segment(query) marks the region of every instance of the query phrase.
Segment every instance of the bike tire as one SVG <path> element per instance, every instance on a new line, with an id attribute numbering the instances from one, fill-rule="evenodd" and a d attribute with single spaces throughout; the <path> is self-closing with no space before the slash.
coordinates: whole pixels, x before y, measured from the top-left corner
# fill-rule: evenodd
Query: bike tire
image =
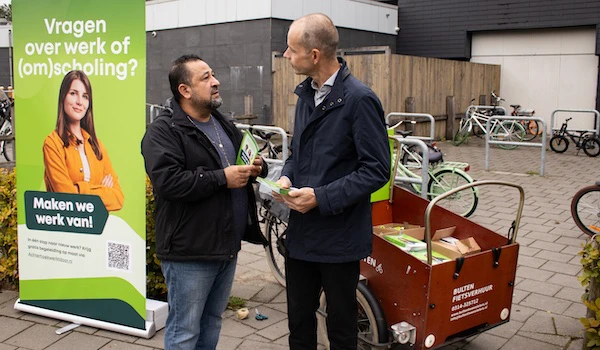
<path id="1" fill-rule="evenodd" d="M 588 186 L 581 189 L 575 194 L 571 202 L 571 214 L 574 221 L 578 228 L 588 235 L 592 236 L 600 233 L 600 185 L 591 185 L 593 186 Z M 593 227 L 599 228 L 595 230 Z"/>
<path id="2" fill-rule="evenodd" d="M 550 147 L 554 152 L 559 153 L 563 153 L 567 151 L 569 144 L 569 142 L 567 138 L 561 135 L 554 135 L 550 140 L 550 144 L 549 142 Z"/>
<path id="3" fill-rule="evenodd" d="M 596 136 L 589 138 L 584 141 L 582 146 L 585 153 L 587 155 L 590 157 L 597 157 L 600 153 L 600 141 Z"/>
<path id="4" fill-rule="evenodd" d="M 9 141 L 0 141 L 0 148 L 4 157 L 8 162 L 13 161 L 12 153 L 12 149 L 14 146 L 14 139 Z M 7 136 L 13 133 L 12 129 L 12 125 L 9 119 L 6 119 L 2 125 L 0 129 L 0 136 Z"/>
<path id="5" fill-rule="evenodd" d="M 509 120 L 505 120 L 497 124 L 492 131 L 492 139 L 504 141 L 522 142 L 524 138 L 526 132 L 524 127 L 518 122 Z M 511 150 L 516 148 L 519 146 L 515 145 L 499 144 L 498 146 L 503 149 L 507 150 Z"/>
<path id="6" fill-rule="evenodd" d="M 452 142 L 453 146 L 458 146 L 464 142 L 468 137 L 470 129 L 471 121 L 469 120 L 461 119 L 458 130 L 454 136 Z"/>
<path id="7" fill-rule="evenodd" d="M 286 286 L 285 277 L 285 258 L 279 251 L 277 247 L 278 238 L 284 233 L 287 227 L 287 223 L 280 219 L 272 213 L 267 213 L 265 224 L 266 236 L 268 244 L 265 248 L 268 263 L 273 275 L 279 284 L 285 287 Z"/>
<path id="8" fill-rule="evenodd" d="M 525 130 L 525 134 L 523 140 L 524 141 L 530 141 L 534 140 L 537 136 L 539 132 L 539 127 L 538 122 L 534 120 L 530 120 L 529 122 L 526 121 L 522 121 L 521 125 L 522 124 Z"/>
<path id="9" fill-rule="evenodd" d="M 374 349 L 372 345 L 363 340 L 364 339 L 374 343 L 388 342 L 387 325 L 383 311 L 377 299 L 365 283 L 359 282 L 357 286 L 356 295 L 358 311 L 357 330 L 358 335 L 357 350 L 361 350 Z M 327 326 L 326 322 L 327 316 L 327 305 L 325 293 L 322 291 L 319 299 L 320 303 L 316 314 L 317 318 L 318 329 L 326 348 L 330 350 L 330 344 L 327 333 Z"/>
<path id="10" fill-rule="evenodd" d="M 468 174 L 451 169 L 441 169 L 433 172 L 428 184 L 428 199 L 431 200 L 436 197 L 457 187 L 466 184 L 475 182 Z M 440 206 L 465 217 L 471 216 L 475 211 L 478 204 L 478 193 L 477 188 L 473 187 L 459 192 L 438 202 Z"/>

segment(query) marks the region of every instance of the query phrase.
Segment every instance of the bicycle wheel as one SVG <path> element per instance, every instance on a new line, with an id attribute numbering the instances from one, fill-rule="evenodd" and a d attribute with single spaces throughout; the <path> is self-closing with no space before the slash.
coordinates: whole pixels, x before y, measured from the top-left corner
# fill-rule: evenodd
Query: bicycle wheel
<path id="1" fill-rule="evenodd" d="M 452 142 L 453 146 L 458 146 L 464 142 L 468 137 L 471 127 L 471 120 L 461 119 L 458 130 L 454 136 Z"/>
<path id="2" fill-rule="evenodd" d="M 567 138 L 561 135 L 556 135 L 551 138 L 550 143 L 550 147 L 554 152 L 559 153 L 564 153 L 568 148 L 569 142 Z"/>
<path id="3" fill-rule="evenodd" d="M 528 121 L 524 120 L 521 123 L 525 130 L 525 134 L 523 140 L 524 141 L 530 141 L 536 138 L 538 134 L 539 130 L 539 126 L 537 121 L 533 120 Z"/>
<path id="4" fill-rule="evenodd" d="M 366 284 L 359 282 L 357 286 L 356 294 L 358 311 L 357 327 L 358 337 L 357 349 L 374 349 L 369 342 L 374 343 L 388 342 L 387 333 L 387 324 L 385 320 L 384 314 L 377 300 Z M 327 349 L 330 349 L 330 343 L 328 338 L 326 321 L 327 317 L 327 305 L 325 293 L 321 292 L 320 300 L 320 304 L 316 314 L 317 318 L 318 328 Z"/>
<path id="5" fill-rule="evenodd" d="M 525 128 L 519 123 L 514 121 L 506 120 L 496 124 L 492 131 L 492 139 L 499 141 L 506 141 L 519 142 L 523 141 L 525 134 Z M 498 146 L 503 149 L 510 150 L 514 149 L 519 146 L 515 145 L 499 144 Z"/>
<path id="6" fill-rule="evenodd" d="M 4 157 L 8 162 L 12 161 L 12 152 L 14 145 L 14 140 L 8 141 L 0 141 L 0 150 Z M 11 126 L 10 120 L 6 119 L 0 128 L 0 136 L 7 136 L 13 134 L 12 128 L 12 124 Z"/>
<path id="7" fill-rule="evenodd" d="M 452 189 L 462 185 L 474 182 L 475 181 L 466 174 L 452 169 L 439 169 L 430 174 L 430 179 L 428 185 L 428 199 L 430 200 Z M 467 218 L 474 213 L 478 203 L 478 191 L 473 187 L 459 192 L 444 199 L 439 202 L 440 206 Z"/>
<path id="8" fill-rule="evenodd" d="M 598 138 L 594 136 L 594 137 L 586 139 L 583 143 L 582 147 L 586 155 L 593 157 L 600 155 L 600 141 Z"/>
<path id="9" fill-rule="evenodd" d="M 576 225 L 585 233 L 591 236 L 600 233 L 600 184 L 581 188 L 574 196 L 571 202 L 571 214 Z"/>
<path id="10" fill-rule="evenodd" d="M 268 264 L 275 278 L 281 285 L 285 287 L 285 258 L 279 252 L 277 248 L 277 240 L 285 231 L 287 227 L 287 223 L 280 219 L 272 213 L 267 213 L 265 224 L 266 226 L 266 237 L 268 241 L 268 244 L 265 248 Z"/>

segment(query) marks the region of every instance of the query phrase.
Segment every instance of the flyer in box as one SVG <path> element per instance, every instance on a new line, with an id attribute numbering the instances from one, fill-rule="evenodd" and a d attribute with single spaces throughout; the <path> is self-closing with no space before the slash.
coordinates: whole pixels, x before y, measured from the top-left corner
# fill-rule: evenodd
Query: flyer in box
<path id="1" fill-rule="evenodd" d="M 243 136 L 242 141 L 238 153 L 236 161 L 236 165 L 251 165 L 254 161 L 258 154 L 259 150 L 258 146 L 255 139 L 252 135 L 248 130 L 243 130 Z"/>
<path id="2" fill-rule="evenodd" d="M 268 187 L 272 191 L 282 195 L 288 195 L 288 194 L 290 190 L 294 190 L 297 188 L 292 187 L 288 189 L 289 188 L 284 188 L 279 184 L 273 181 L 260 177 L 259 176 L 256 180 L 260 183 Z"/>

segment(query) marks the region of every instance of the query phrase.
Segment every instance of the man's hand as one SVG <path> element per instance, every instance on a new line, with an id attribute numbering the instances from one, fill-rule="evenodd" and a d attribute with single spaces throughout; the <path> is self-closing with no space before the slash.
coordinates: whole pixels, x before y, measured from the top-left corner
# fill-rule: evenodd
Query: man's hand
<path id="1" fill-rule="evenodd" d="M 282 176 L 276 183 L 281 185 L 284 188 L 288 189 L 291 187 L 291 183 L 290 179 L 286 176 Z M 284 202 L 283 196 L 276 192 L 272 191 L 272 194 L 275 200 L 277 200 L 279 202 Z"/>
<path id="2" fill-rule="evenodd" d="M 305 213 L 314 208 L 318 205 L 315 194 L 314 189 L 310 187 L 304 187 L 299 189 L 289 191 L 287 197 L 286 195 L 282 196 L 284 202 L 292 209 L 297 211 L 301 213 Z"/>
<path id="3" fill-rule="evenodd" d="M 253 163 L 254 166 L 251 172 L 251 176 L 253 177 L 257 177 L 262 171 L 262 168 L 263 160 L 261 156 L 257 156 Z"/>
<path id="4" fill-rule="evenodd" d="M 244 187 L 247 183 L 249 178 L 257 166 L 253 165 L 233 165 L 225 168 L 224 171 L 227 182 L 227 188 L 240 188 Z"/>

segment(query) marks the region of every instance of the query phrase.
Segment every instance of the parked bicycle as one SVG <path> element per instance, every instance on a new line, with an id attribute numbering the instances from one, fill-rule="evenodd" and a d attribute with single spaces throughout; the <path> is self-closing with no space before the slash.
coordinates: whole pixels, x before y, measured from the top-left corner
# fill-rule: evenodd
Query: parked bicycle
<path id="1" fill-rule="evenodd" d="M 569 146 L 569 139 L 574 143 L 577 149 L 577 155 L 582 148 L 586 155 L 593 157 L 600 155 L 600 138 L 593 132 L 585 130 L 568 130 L 568 123 L 573 117 L 569 117 L 563 122 L 560 130 L 556 131 L 550 141 L 550 147 L 554 152 L 561 153 L 566 152 Z"/>
<path id="2" fill-rule="evenodd" d="M 526 132 L 524 136 L 523 141 L 530 141 L 536 138 L 542 131 L 539 127 L 537 120 L 520 120 L 516 122 L 521 124 L 524 128 Z M 535 114 L 535 110 L 531 109 L 522 109 L 520 104 L 512 104 L 509 106 L 513 109 L 510 114 L 512 116 L 516 116 L 531 117 Z M 500 97 L 501 96 L 496 95 L 495 91 L 492 91 L 491 94 L 492 100 L 492 104 L 494 107 L 494 111 L 496 111 L 501 102 L 505 102 L 505 99 Z M 494 112 L 493 116 L 494 115 L 503 114 Z"/>
<path id="3" fill-rule="evenodd" d="M 6 94 L 5 90 L 0 90 L 0 136 L 8 136 L 13 134 L 12 117 L 12 113 L 11 111 L 14 103 Z M 12 161 L 12 150 L 14 146 L 14 139 L 10 140 L 0 141 L 0 153 L 2 153 L 4 157 L 7 161 Z"/>
<path id="4" fill-rule="evenodd" d="M 444 161 L 442 153 L 435 144 L 430 143 L 428 145 L 428 157 L 429 163 L 427 171 L 429 178 L 427 185 L 427 199 L 431 200 L 436 197 L 457 187 L 474 181 L 466 172 L 470 167 L 468 163 L 458 162 L 450 162 Z M 423 155 L 421 149 L 415 145 L 408 145 L 403 143 L 399 140 L 400 143 L 398 147 L 400 147 L 394 155 L 393 160 L 399 159 L 396 165 L 395 183 L 408 189 L 417 194 L 421 194 L 421 185 L 417 183 L 403 181 L 402 178 L 412 178 L 417 179 L 421 178 L 420 169 L 422 169 Z M 445 208 L 465 217 L 472 215 L 476 208 L 478 203 L 478 193 L 477 188 L 473 187 L 467 190 L 459 192 L 439 202 L 439 205 Z M 397 130 L 396 132 L 405 137 L 411 136 L 412 131 L 405 131 Z M 401 125 L 403 121 L 401 121 L 392 127 L 394 129 Z"/>
<path id="5" fill-rule="evenodd" d="M 452 142 L 453 145 L 457 146 L 466 141 L 470 133 L 473 131 L 474 127 L 478 127 L 484 133 L 486 133 L 486 128 L 485 124 L 492 117 L 479 112 L 475 106 L 471 105 L 467 110 L 464 117 L 461 119 L 458 130 L 454 136 Z M 511 120 L 501 120 L 495 119 L 492 123 L 490 131 L 492 140 L 499 141 L 508 141 L 519 142 L 523 141 L 525 133 L 525 129 L 519 122 Z M 509 150 L 517 147 L 517 145 L 499 144 L 500 148 Z"/>
<path id="6" fill-rule="evenodd" d="M 600 234 L 600 181 L 596 181 L 595 185 L 588 186 L 581 189 L 575 194 L 571 202 L 571 214 L 576 225 L 585 233 L 591 236 L 596 234 Z"/>

